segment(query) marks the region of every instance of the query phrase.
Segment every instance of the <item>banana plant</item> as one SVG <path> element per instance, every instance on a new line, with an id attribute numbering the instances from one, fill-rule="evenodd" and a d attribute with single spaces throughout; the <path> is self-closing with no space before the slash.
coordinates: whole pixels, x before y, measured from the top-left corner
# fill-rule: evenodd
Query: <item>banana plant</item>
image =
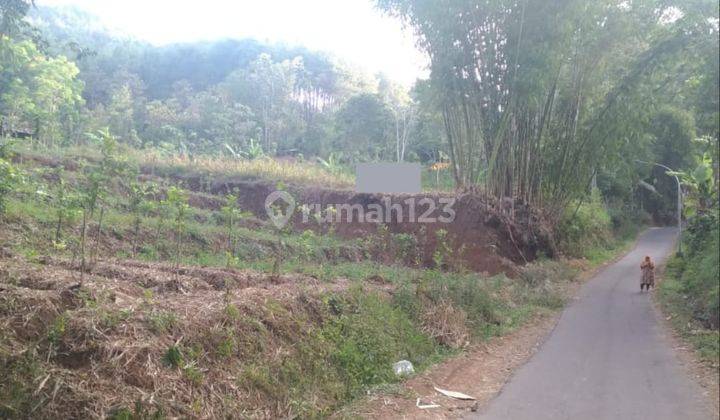
<path id="1" fill-rule="evenodd" d="M 262 158 L 266 156 L 261 144 L 254 139 L 250 139 L 248 145 L 247 150 L 242 150 L 234 148 L 228 143 L 224 143 L 225 148 L 230 154 L 233 158 L 238 159 L 243 159 L 254 160 Z"/>
<path id="2" fill-rule="evenodd" d="M 325 169 L 334 174 L 336 174 L 342 171 L 342 166 L 340 162 L 340 159 L 338 155 L 334 153 L 329 153 L 327 160 L 317 156 L 318 163 Z"/>
<path id="3" fill-rule="evenodd" d="M 668 175 L 679 177 L 683 185 L 685 185 L 689 193 L 685 201 L 685 209 L 687 218 L 708 210 L 717 200 L 717 187 L 715 181 L 712 156 L 708 153 L 704 153 L 698 160 L 698 163 L 694 170 L 688 172 L 680 171 L 667 171 Z"/>

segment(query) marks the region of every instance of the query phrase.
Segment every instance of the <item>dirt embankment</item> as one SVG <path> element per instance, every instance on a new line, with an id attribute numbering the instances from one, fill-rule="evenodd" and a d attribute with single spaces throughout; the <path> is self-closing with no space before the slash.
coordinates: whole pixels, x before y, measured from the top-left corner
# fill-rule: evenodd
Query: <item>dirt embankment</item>
<path id="1" fill-rule="evenodd" d="M 286 189 L 290 192 L 297 204 L 291 225 L 298 231 L 309 229 L 319 233 L 334 232 L 345 238 L 365 238 L 372 249 L 376 245 L 372 258 L 383 262 L 383 254 L 387 254 L 387 262 L 396 261 L 399 253 L 407 253 L 412 265 L 431 267 L 441 264 L 447 266 L 492 274 L 503 272 L 512 276 L 516 274 L 517 267 L 544 255 L 551 257 L 556 253 L 552 230 L 537 211 L 522 204 L 502 202 L 474 193 L 463 193 L 455 196 L 447 194 L 429 193 L 413 195 L 389 195 L 356 193 L 350 190 L 330 189 L 317 186 L 288 185 Z M 190 191 L 189 204 L 194 207 L 217 210 L 224 204 L 224 196 L 229 193 L 237 193 L 239 206 L 261 219 L 267 219 L 265 200 L 276 188 L 276 182 L 264 180 L 225 176 L 199 170 L 159 172 L 154 166 L 140 167 L 142 179 L 157 182 L 162 185 L 177 184 Z M 62 166 L 69 171 L 79 170 L 78 164 L 72 159 L 51 159 L 28 155 L 24 157 L 17 155 L 14 160 L 36 163 L 43 166 L 54 167 Z M 373 208 L 381 211 L 379 222 L 365 222 Z M 455 213 L 450 223 L 439 221 L 442 216 L 448 216 L 448 207 Z M 300 209 L 302 205 L 311 206 L 308 214 L 304 216 Z M 361 221 L 356 208 L 362 209 L 366 218 Z M 454 199 L 451 205 L 445 204 L 447 199 Z M 436 221 L 419 220 L 423 217 Z M 336 212 L 328 211 L 333 206 Z M 329 216 L 333 222 L 326 222 Z"/>
<path id="2" fill-rule="evenodd" d="M 443 264 L 460 266 L 478 272 L 515 274 L 516 267 L 546 254 L 552 258 L 555 247 L 551 230 L 536 211 L 519 203 L 504 206 L 493 199 L 470 193 L 456 195 L 429 193 L 413 195 L 392 195 L 357 193 L 353 191 L 291 186 L 287 189 L 297 203 L 292 219 L 292 226 L 298 230 L 310 229 L 321 232 L 333 231 L 345 238 L 381 238 L 383 233 L 412 235 L 414 239 L 409 246 L 416 248 L 422 266 L 435 266 L 438 251 L 447 248 L 450 252 Z M 216 197 L 233 192 L 239 196 L 239 205 L 260 218 L 267 219 L 266 199 L 276 188 L 274 183 L 241 179 L 219 178 L 210 181 L 199 175 L 177 177 L 184 187 L 209 195 L 205 200 L 195 200 L 197 205 L 213 208 L 220 204 Z M 379 210 L 380 218 L 371 217 L 372 209 Z M 451 221 L 444 221 L 444 217 L 449 217 Z M 301 206 L 306 206 L 304 214 Z"/>

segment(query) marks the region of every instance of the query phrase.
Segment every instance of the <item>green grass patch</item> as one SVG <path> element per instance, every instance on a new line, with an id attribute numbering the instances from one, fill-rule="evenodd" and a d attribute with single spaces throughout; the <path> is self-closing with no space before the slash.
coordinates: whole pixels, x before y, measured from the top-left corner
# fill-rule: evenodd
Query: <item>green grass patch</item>
<path id="1" fill-rule="evenodd" d="M 720 363 L 720 307 L 720 231 L 717 218 L 708 215 L 695 217 L 691 222 L 683 238 L 686 254 L 673 256 L 667 264 L 663 278 L 658 287 L 658 299 L 665 313 L 669 315 L 674 328 L 682 337 L 693 345 L 701 359 L 711 363 L 716 366 Z"/>
<path id="2" fill-rule="evenodd" d="M 716 330 L 706 328 L 694 318 L 692 308 L 688 303 L 689 298 L 684 292 L 684 288 L 680 280 L 675 277 L 672 269 L 667 269 L 663 279 L 658 286 L 658 298 L 664 312 L 670 316 L 670 322 L 672 326 L 681 336 L 685 340 L 692 344 L 697 353 L 702 360 L 715 364 L 720 363 L 720 333 Z"/>

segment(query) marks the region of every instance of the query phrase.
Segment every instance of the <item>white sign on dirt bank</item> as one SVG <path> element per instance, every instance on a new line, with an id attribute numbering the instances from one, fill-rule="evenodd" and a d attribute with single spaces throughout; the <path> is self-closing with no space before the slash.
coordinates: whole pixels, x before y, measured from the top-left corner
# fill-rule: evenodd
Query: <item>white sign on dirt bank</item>
<path id="1" fill-rule="evenodd" d="M 356 191 L 362 193 L 400 193 L 417 194 L 421 192 L 421 165 L 413 163 L 359 163 L 356 168 Z"/>

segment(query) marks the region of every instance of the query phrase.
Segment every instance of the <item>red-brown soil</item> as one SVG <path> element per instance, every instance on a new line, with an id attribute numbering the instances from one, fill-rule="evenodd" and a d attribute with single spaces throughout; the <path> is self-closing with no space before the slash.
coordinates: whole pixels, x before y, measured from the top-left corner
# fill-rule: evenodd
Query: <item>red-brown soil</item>
<path id="1" fill-rule="evenodd" d="M 438 249 L 436 232 L 441 229 L 447 231 L 447 244 L 453 252 L 453 261 L 447 262 L 478 272 L 516 274 L 516 266 L 533 260 L 544 253 L 553 256 L 555 248 L 551 231 L 543 221 L 541 216 L 526 206 L 516 204 L 513 210 L 501 211 L 498 204 L 491 199 L 472 193 L 464 193 L 456 196 L 453 208 L 456 214 L 452 222 L 415 223 L 407 220 L 410 210 L 406 200 L 412 199 L 419 204 L 424 199 L 433 201 L 438 206 L 426 216 L 437 219 L 442 213 L 442 205 L 437 202 L 442 197 L 452 197 L 438 194 L 398 195 L 365 194 L 344 190 L 331 190 L 315 188 L 289 188 L 298 205 L 319 205 L 321 209 L 344 204 L 362 206 L 366 212 L 370 205 L 378 205 L 384 208 L 400 206 L 405 219 L 398 222 L 395 211 L 383 225 L 392 234 L 412 234 L 416 239 L 420 249 L 422 266 L 433 266 L 433 253 Z M 238 194 L 240 207 L 255 214 L 259 218 L 266 218 L 265 198 L 276 189 L 273 184 L 266 182 L 223 179 L 208 185 L 195 178 L 183 178 L 183 185 L 192 188 L 203 188 L 209 198 L 199 205 L 215 208 L 218 204 L 209 197 L 218 196 L 234 191 Z M 319 225 L 311 216 L 306 223 L 298 211 L 293 218 L 293 226 L 299 230 L 311 229 L 322 232 L 331 228 L 338 234 L 346 238 L 364 238 L 378 234 L 378 223 L 362 223 L 355 218 L 349 223 L 345 217 L 330 224 Z M 427 209 L 427 205 L 417 204 L 415 212 L 418 217 Z"/>
<path id="2" fill-rule="evenodd" d="M 439 245 L 436 232 L 441 229 L 447 231 L 445 243 L 452 253 L 442 263 L 455 269 L 461 268 L 492 275 L 503 272 L 511 276 L 517 275 L 517 266 L 546 255 L 551 257 L 556 253 L 553 234 L 541 214 L 521 203 L 512 203 L 511 209 L 493 199 L 474 193 L 449 194 L 429 193 L 414 195 L 398 195 L 364 194 L 346 190 L 290 185 L 286 187 L 298 204 L 317 204 L 323 209 L 335 205 L 361 205 L 367 212 L 369 204 L 381 205 L 400 206 L 406 220 L 398 221 L 394 215 L 380 227 L 377 223 L 362 223 L 357 220 L 347 221 L 343 219 L 330 224 L 319 225 L 312 217 L 304 224 L 300 212 L 295 213 L 292 224 L 296 230 L 310 229 L 320 233 L 332 230 L 344 238 L 367 238 L 377 235 L 381 227 L 391 234 L 410 234 L 414 236 L 420 265 L 430 267 L 435 265 L 433 257 Z M 276 182 L 224 176 L 192 171 L 158 176 L 154 167 L 141 167 L 142 179 L 157 181 L 162 185 L 177 184 L 190 191 L 189 202 L 193 207 L 217 210 L 223 205 L 225 195 L 232 192 L 239 196 L 239 205 L 243 210 L 251 212 L 260 219 L 267 220 L 265 198 L 276 189 Z M 443 214 L 439 198 L 455 197 L 454 209 L 456 216 L 451 223 L 416 223 L 407 221 L 410 210 L 405 200 L 414 199 L 416 216 L 420 216 L 428 206 L 420 200 L 430 200 L 436 204 L 436 210 L 426 215 L 434 219 Z M 48 158 L 32 155 L 25 156 L 17 155 L 14 160 L 33 161 L 41 166 L 56 167 L 62 166 L 68 171 L 78 171 L 78 163 L 69 158 Z M 372 258 L 383 261 L 382 252 L 393 253 L 392 247 L 384 243 L 384 248 L 374 254 Z M 397 255 L 392 255 L 387 261 L 397 261 Z"/>

